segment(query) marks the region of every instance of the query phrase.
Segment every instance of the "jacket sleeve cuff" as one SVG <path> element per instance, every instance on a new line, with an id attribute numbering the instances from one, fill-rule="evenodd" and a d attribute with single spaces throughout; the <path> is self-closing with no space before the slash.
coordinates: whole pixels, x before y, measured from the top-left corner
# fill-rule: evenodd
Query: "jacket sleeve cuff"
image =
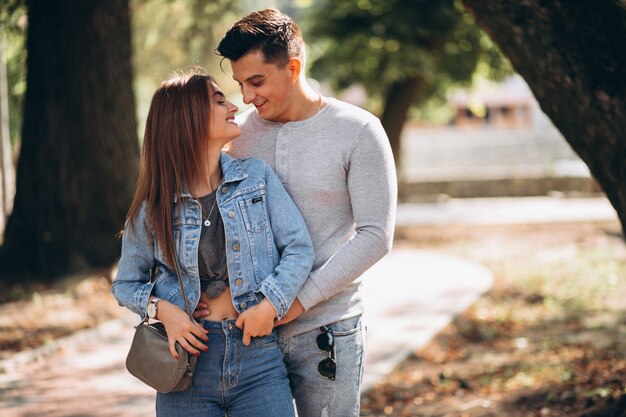
<path id="1" fill-rule="evenodd" d="M 313 280 L 309 277 L 301 289 L 297 297 L 300 302 L 305 310 L 306 311 L 326 299 L 320 288 L 316 284 Z"/>
<path id="2" fill-rule="evenodd" d="M 151 281 L 151 283 L 144 285 L 140 287 L 135 300 L 136 300 L 133 311 L 140 315 L 142 322 L 147 318 L 147 307 L 149 300 L 149 298 L 152 293 L 155 283 Z"/>
<path id="3" fill-rule="evenodd" d="M 284 299 L 280 293 L 268 282 L 264 281 L 261 286 L 257 291 L 263 294 L 268 300 L 272 305 L 276 311 L 277 315 L 277 319 L 279 320 L 287 313 L 288 307 Z"/>

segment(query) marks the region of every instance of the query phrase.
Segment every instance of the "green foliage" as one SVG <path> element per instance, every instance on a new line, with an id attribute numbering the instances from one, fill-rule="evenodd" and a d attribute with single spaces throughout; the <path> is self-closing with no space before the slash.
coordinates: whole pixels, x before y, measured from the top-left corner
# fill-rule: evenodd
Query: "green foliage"
<path id="1" fill-rule="evenodd" d="M 23 0 L 5 0 L 0 6 L 0 33 L 4 60 L 2 64 L 6 65 L 9 106 L 9 121 L 10 137 L 12 145 L 19 142 L 22 121 L 23 103 L 24 94 L 26 89 L 26 37 L 27 21 L 25 4 Z"/>
<path id="2" fill-rule="evenodd" d="M 135 75 L 134 88 L 137 99 L 139 122 L 139 129 L 143 131 L 143 126 L 152 94 L 160 82 L 175 71 L 188 69 L 197 64 L 204 67 L 217 78 L 220 83 L 232 88 L 232 92 L 236 91 L 230 77 L 221 70 L 218 57 L 212 53 L 219 40 L 230 24 L 236 20 L 242 12 L 242 1 L 216 0 L 209 2 L 201 0 L 130 0 L 133 30 L 133 64 Z M 9 91 L 9 107 L 11 139 L 13 144 L 18 143 L 21 133 L 23 99 L 26 88 L 26 56 L 27 9 L 24 0 L 4 0 L 0 5 L 0 31 L 4 53 L 4 60 L 7 66 L 7 80 Z"/>
<path id="3" fill-rule="evenodd" d="M 489 75 L 495 76 L 507 73 L 505 60 L 488 38 L 474 23 L 473 17 L 464 12 L 459 3 L 452 0 L 322 0 L 309 14 L 307 39 L 313 41 L 311 74 L 317 79 L 330 81 L 333 86 L 340 90 L 355 84 L 362 84 L 374 100 L 383 100 L 391 84 L 415 77 L 425 80 L 426 90 L 418 99 L 422 100 L 439 95 L 451 86 L 469 82 L 480 63 L 488 69 Z"/>
<path id="4" fill-rule="evenodd" d="M 294 2 L 283 0 L 273 3 L 268 0 L 213 0 L 208 2 L 203 0 L 129 0 L 132 23 L 134 83 L 137 106 L 139 137 L 143 137 L 143 126 L 153 92 L 160 83 L 175 71 L 190 69 L 195 65 L 200 65 L 215 77 L 226 94 L 236 100 L 239 96 L 236 84 L 232 81 L 227 64 L 222 70 L 219 57 L 214 54 L 214 49 L 229 26 L 246 12 L 275 5 L 296 17 L 306 1 L 301 0 Z M 23 99 L 26 88 L 26 47 L 27 9 L 24 0 L 3 0 L 0 4 L 0 30 L 8 76 L 11 138 L 14 144 L 20 141 Z"/>
<path id="5" fill-rule="evenodd" d="M 139 137 L 143 137 L 143 128 L 152 95 L 158 85 L 175 71 L 186 70 L 196 65 L 200 65 L 217 78 L 218 82 L 228 95 L 228 86 L 234 92 L 236 86 L 225 72 L 220 67 L 220 59 L 214 54 L 214 50 L 224 32 L 241 14 L 241 1 L 223 0 L 214 0 L 210 2 L 198 0 L 130 0 L 133 37 L 133 62 L 135 70 L 134 90 L 137 98 L 139 126 L 140 132 Z"/>
<path id="6" fill-rule="evenodd" d="M 198 64 L 209 69 L 219 69 L 219 63 L 214 54 L 215 47 L 228 26 L 228 22 L 234 21 L 239 15 L 240 9 L 238 1 L 224 0 L 214 0 L 210 2 L 199 0 L 131 0 L 131 11 L 133 19 L 133 36 L 134 60 L 137 76 L 153 79 L 157 83 L 177 69 L 186 69 Z"/>

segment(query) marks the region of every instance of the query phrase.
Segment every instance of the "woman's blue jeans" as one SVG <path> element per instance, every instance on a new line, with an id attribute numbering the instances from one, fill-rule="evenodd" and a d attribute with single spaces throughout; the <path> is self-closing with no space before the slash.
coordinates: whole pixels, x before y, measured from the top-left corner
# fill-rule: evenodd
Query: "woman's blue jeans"
<path id="1" fill-rule="evenodd" d="M 277 417 L 295 417 L 293 402 L 282 354 L 277 345 L 275 332 L 269 336 L 253 338 L 249 346 L 242 345 L 242 331 L 234 325 L 234 320 L 225 320 L 221 322 L 207 321 L 200 321 L 207 331 L 209 352 L 200 352 L 191 388 L 185 391 L 165 394 L 157 393 L 156 405 L 157 417 L 224 417 L 256 417 L 260 416 Z"/>

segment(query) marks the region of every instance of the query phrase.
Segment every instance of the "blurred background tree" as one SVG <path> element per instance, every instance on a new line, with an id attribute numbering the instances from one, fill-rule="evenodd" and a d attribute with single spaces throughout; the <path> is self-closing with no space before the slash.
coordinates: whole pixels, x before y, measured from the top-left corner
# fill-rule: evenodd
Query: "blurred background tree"
<path id="1" fill-rule="evenodd" d="M 11 138 L 19 154 L 15 204 L 8 220 L 0 253 L 1 273 L 5 282 L 28 279 L 51 280 L 64 274 L 113 264 L 119 255 L 119 241 L 114 237 L 122 226 L 134 187 L 138 166 L 138 136 L 142 137 L 143 124 L 152 93 L 158 84 L 175 70 L 184 70 L 198 64 L 206 67 L 220 79 L 231 79 L 219 67 L 219 61 L 213 58 L 213 49 L 222 33 L 237 16 L 237 2 L 221 0 L 210 2 L 197 0 L 71 1 L 54 2 L 10 0 L 0 7 L 7 52 L 6 58 L 10 90 Z M 140 115 L 141 123 L 137 124 L 135 113 Z M 138 69 L 133 79 L 133 67 Z"/>
<path id="2" fill-rule="evenodd" d="M 26 74 L 25 70 L 26 60 L 26 49 L 25 47 L 27 22 L 26 9 L 24 0 L 4 0 L 4 5 L 0 7 L 0 30 L 2 39 L 4 58 L 6 69 L 8 90 L 9 114 L 10 139 L 12 144 L 18 144 L 22 122 L 22 105 L 23 97 L 26 87 Z"/>
<path id="3" fill-rule="evenodd" d="M 129 9 L 126 0 L 68 0 L 53 2 L 34 0 L 26 2 L 28 16 L 26 50 L 27 75 L 19 158 L 16 177 L 16 192 L 13 211 L 8 220 L 0 253 L 1 274 L 9 281 L 34 277 L 44 279 L 83 269 L 87 266 L 110 266 L 119 254 L 119 245 L 114 238 L 115 231 L 119 229 L 130 200 L 137 169 L 138 148 L 136 139 L 135 104 L 132 88 Z"/>
<path id="4" fill-rule="evenodd" d="M 144 121 L 152 94 L 161 81 L 169 76 L 173 71 L 188 69 L 197 64 L 203 66 L 234 92 L 238 91 L 230 76 L 221 69 L 213 54 L 213 50 L 219 39 L 228 27 L 242 12 L 241 1 L 216 0 L 209 2 L 198 0 L 130 0 L 133 79 L 133 89 L 136 97 L 137 113 L 140 121 Z M 26 88 L 26 34 L 28 17 L 25 0 L 4 0 L 0 5 L 0 31 L 3 38 L 5 60 L 9 89 L 10 124 L 11 140 L 14 146 L 19 147 L 21 134 L 23 98 Z M 143 123 L 138 123 L 140 139 L 143 134 Z"/>
<path id="5" fill-rule="evenodd" d="M 623 0 L 579 1 L 505 0 L 494 2 L 475 0 L 463 0 L 482 26 L 510 59 L 516 71 L 526 80 L 543 110 L 561 132 L 573 149 L 588 166 L 592 174 L 602 187 L 621 220 L 622 229 L 626 230 L 626 89 L 624 42 L 626 38 L 626 4 Z"/>
<path id="6" fill-rule="evenodd" d="M 220 62 L 214 54 L 214 50 L 226 30 L 242 13 L 242 1 L 222 0 L 207 1 L 203 0 L 130 0 L 132 18 L 133 44 L 133 66 L 135 70 L 134 88 L 138 104 L 137 110 L 140 141 L 143 136 L 143 129 L 152 95 L 159 84 L 176 70 L 188 70 L 195 65 L 200 65 L 215 77 L 225 93 L 236 94 L 238 90 L 229 73 L 220 69 Z"/>
<path id="7" fill-rule="evenodd" d="M 312 59 L 311 75 L 318 80 L 331 82 L 334 88 L 341 90 L 357 84 L 365 88 L 373 105 L 372 109 L 379 112 L 382 124 L 388 135 L 398 167 L 401 151 L 401 134 L 411 107 L 420 105 L 433 96 L 442 95 L 444 91 L 452 86 L 470 82 L 480 62 L 489 76 L 498 78 L 511 73 L 507 61 L 474 23 L 472 16 L 464 13 L 460 2 L 452 0 L 356 0 L 352 1 L 336 0 L 320 0 L 311 11 L 305 37 L 310 42 Z"/>

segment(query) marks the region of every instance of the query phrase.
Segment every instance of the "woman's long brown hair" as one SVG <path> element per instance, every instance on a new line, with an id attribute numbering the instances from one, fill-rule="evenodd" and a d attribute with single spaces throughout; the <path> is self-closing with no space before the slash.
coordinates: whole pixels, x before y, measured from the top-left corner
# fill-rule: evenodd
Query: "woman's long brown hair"
<path id="1" fill-rule="evenodd" d="M 209 88 L 214 79 L 200 70 L 196 69 L 190 72 L 176 75 L 163 82 L 153 95 L 146 123 L 139 175 L 136 190 L 127 217 L 130 228 L 134 227 L 134 223 L 144 202 L 146 206 L 146 220 L 148 229 L 152 231 L 169 265 L 174 266 L 175 253 L 172 224 L 174 201 L 180 198 L 185 186 L 199 182 L 200 177 L 205 174 L 204 165 L 208 150 L 210 99 Z"/>

